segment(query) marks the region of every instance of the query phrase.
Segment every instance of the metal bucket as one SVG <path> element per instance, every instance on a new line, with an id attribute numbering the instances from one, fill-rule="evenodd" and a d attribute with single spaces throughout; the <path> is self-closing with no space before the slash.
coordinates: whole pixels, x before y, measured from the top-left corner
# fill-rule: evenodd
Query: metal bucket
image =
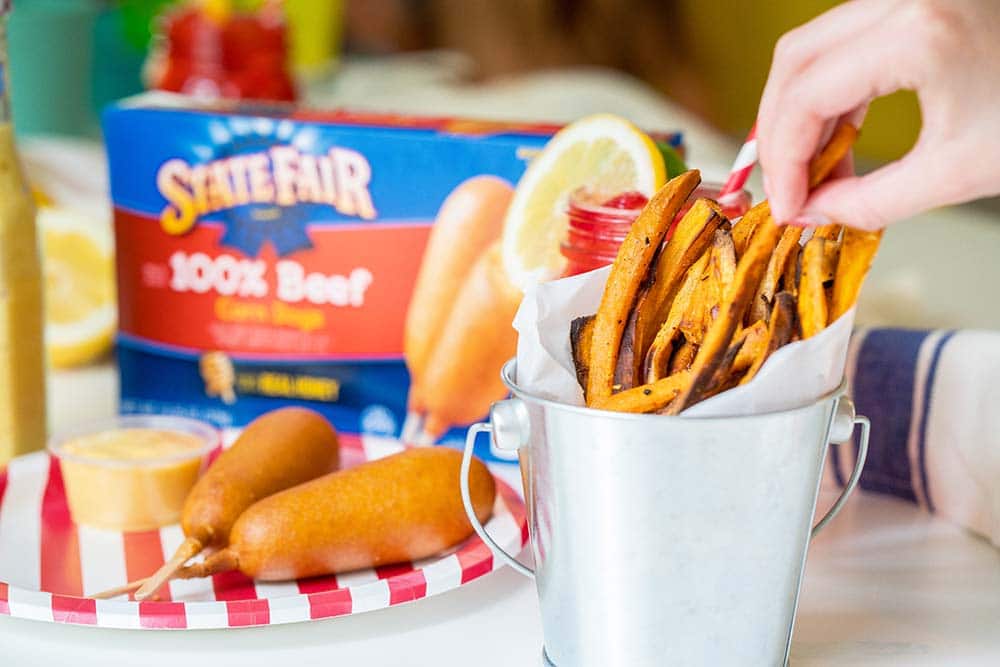
<path id="1" fill-rule="evenodd" d="M 557 403 L 533 395 L 517 385 L 513 359 L 501 372 L 514 397 L 493 405 L 489 423 L 472 426 L 467 437 L 461 488 L 467 513 L 478 534 L 516 570 L 535 577 L 541 610 L 546 660 L 558 667 L 673 665 L 783 665 L 787 660 L 808 540 L 839 511 L 858 481 L 867 450 L 869 421 L 856 413 L 843 387 L 810 405 L 779 412 L 734 418 L 691 418 L 615 413 Z M 533 572 L 493 543 L 470 508 L 467 473 L 476 434 L 490 431 L 495 448 L 518 451 L 528 506 Z M 833 508 L 811 529 L 827 445 L 849 441 L 856 423 L 862 426 L 858 460 L 853 474 Z"/>

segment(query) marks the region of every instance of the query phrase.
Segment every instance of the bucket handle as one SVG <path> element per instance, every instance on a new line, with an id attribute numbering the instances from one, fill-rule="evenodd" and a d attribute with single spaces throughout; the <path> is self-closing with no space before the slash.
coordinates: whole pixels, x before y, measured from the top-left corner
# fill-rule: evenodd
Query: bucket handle
<path id="1" fill-rule="evenodd" d="M 814 538 L 841 510 L 857 486 L 867 457 L 870 432 L 870 421 L 866 416 L 856 414 L 853 401 L 848 396 L 840 396 L 829 429 L 828 441 L 836 445 L 850 441 L 856 426 L 861 426 L 858 454 L 853 472 L 833 505 L 812 529 L 810 539 Z M 461 496 L 467 517 L 476 533 L 496 554 L 516 571 L 528 577 L 534 577 L 534 571 L 506 551 L 489 535 L 476 515 L 472 504 L 469 486 L 469 474 L 474 446 L 477 436 L 482 433 L 493 434 L 494 428 L 491 422 L 480 422 L 469 427 L 464 446 L 460 477 Z M 495 411 L 492 416 L 502 417 L 500 427 L 503 432 L 509 430 L 508 421 L 516 422 L 523 418 L 520 412 L 524 408 L 514 399 L 509 399 L 493 406 L 505 409 Z"/>
<path id="2" fill-rule="evenodd" d="M 856 414 L 854 402 L 848 397 L 843 394 L 839 399 L 832 418 L 829 431 L 828 442 L 835 444 L 843 444 L 851 440 L 856 426 L 861 426 L 857 459 L 851 475 L 836 501 L 821 519 L 816 523 L 811 532 L 810 539 L 814 538 L 840 511 L 857 486 L 867 457 L 870 432 L 870 420 L 865 416 Z"/>
<path id="3" fill-rule="evenodd" d="M 491 423 L 477 423 L 469 427 L 466 437 L 461 468 L 460 486 L 462 499 L 466 514 L 477 535 L 503 560 L 516 571 L 525 576 L 534 578 L 534 571 L 519 561 L 499 545 L 487 532 L 477 516 L 472 504 L 469 486 L 469 474 L 474 446 L 476 438 L 480 433 L 490 433 L 492 440 L 493 427 Z"/>

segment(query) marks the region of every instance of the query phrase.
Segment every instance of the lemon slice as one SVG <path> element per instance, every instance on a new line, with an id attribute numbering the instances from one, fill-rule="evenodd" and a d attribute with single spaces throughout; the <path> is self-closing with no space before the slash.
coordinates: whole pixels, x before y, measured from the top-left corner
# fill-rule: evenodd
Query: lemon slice
<path id="1" fill-rule="evenodd" d="M 541 152 L 530 164 L 519 182 L 505 219 L 502 245 L 504 266 L 511 280 L 523 290 L 532 284 L 560 276 L 566 264 L 559 248 L 568 228 L 566 211 L 570 192 L 585 185 L 610 196 L 633 189 L 649 197 L 667 180 L 664 160 L 654 141 L 630 122 L 614 115 L 600 114 L 583 118 L 565 127 L 552 138 Z"/>
<path id="2" fill-rule="evenodd" d="M 50 364 L 56 368 L 68 368 L 88 363 L 107 352 L 112 345 L 116 324 L 116 310 L 113 255 L 110 229 L 88 216 L 71 210 L 42 206 L 37 213 L 41 242 L 45 283 L 45 318 L 46 348 Z"/>

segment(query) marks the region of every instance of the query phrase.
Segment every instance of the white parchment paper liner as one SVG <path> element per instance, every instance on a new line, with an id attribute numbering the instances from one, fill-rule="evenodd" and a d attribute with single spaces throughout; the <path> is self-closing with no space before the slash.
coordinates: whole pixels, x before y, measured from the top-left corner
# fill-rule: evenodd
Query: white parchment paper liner
<path id="1" fill-rule="evenodd" d="M 514 327 L 519 333 L 517 356 L 517 384 L 533 394 L 552 400 L 583 406 L 583 395 L 575 375 L 569 339 L 570 322 L 577 317 L 594 314 L 597 309 L 611 268 L 607 267 L 583 274 L 530 287 L 514 320 Z M 808 404 L 836 389 L 843 379 L 847 350 L 855 313 L 853 308 L 815 337 L 784 346 L 772 355 L 752 381 L 703 401 L 682 412 L 683 416 L 739 416 L 788 409 Z"/>

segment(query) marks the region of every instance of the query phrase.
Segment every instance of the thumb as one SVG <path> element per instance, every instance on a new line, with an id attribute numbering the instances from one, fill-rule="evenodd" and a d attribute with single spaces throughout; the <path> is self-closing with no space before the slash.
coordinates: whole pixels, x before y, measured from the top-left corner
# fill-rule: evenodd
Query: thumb
<path id="1" fill-rule="evenodd" d="M 941 187 L 941 170 L 930 168 L 936 163 L 922 150 L 916 148 L 901 159 L 864 176 L 840 178 L 829 181 L 812 192 L 794 222 L 801 225 L 815 226 L 833 223 L 844 224 L 862 229 L 875 230 L 951 201 L 942 196 L 946 189 Z M 961 176 L 961 171 L 953 170 L 954 175 Z"/>

